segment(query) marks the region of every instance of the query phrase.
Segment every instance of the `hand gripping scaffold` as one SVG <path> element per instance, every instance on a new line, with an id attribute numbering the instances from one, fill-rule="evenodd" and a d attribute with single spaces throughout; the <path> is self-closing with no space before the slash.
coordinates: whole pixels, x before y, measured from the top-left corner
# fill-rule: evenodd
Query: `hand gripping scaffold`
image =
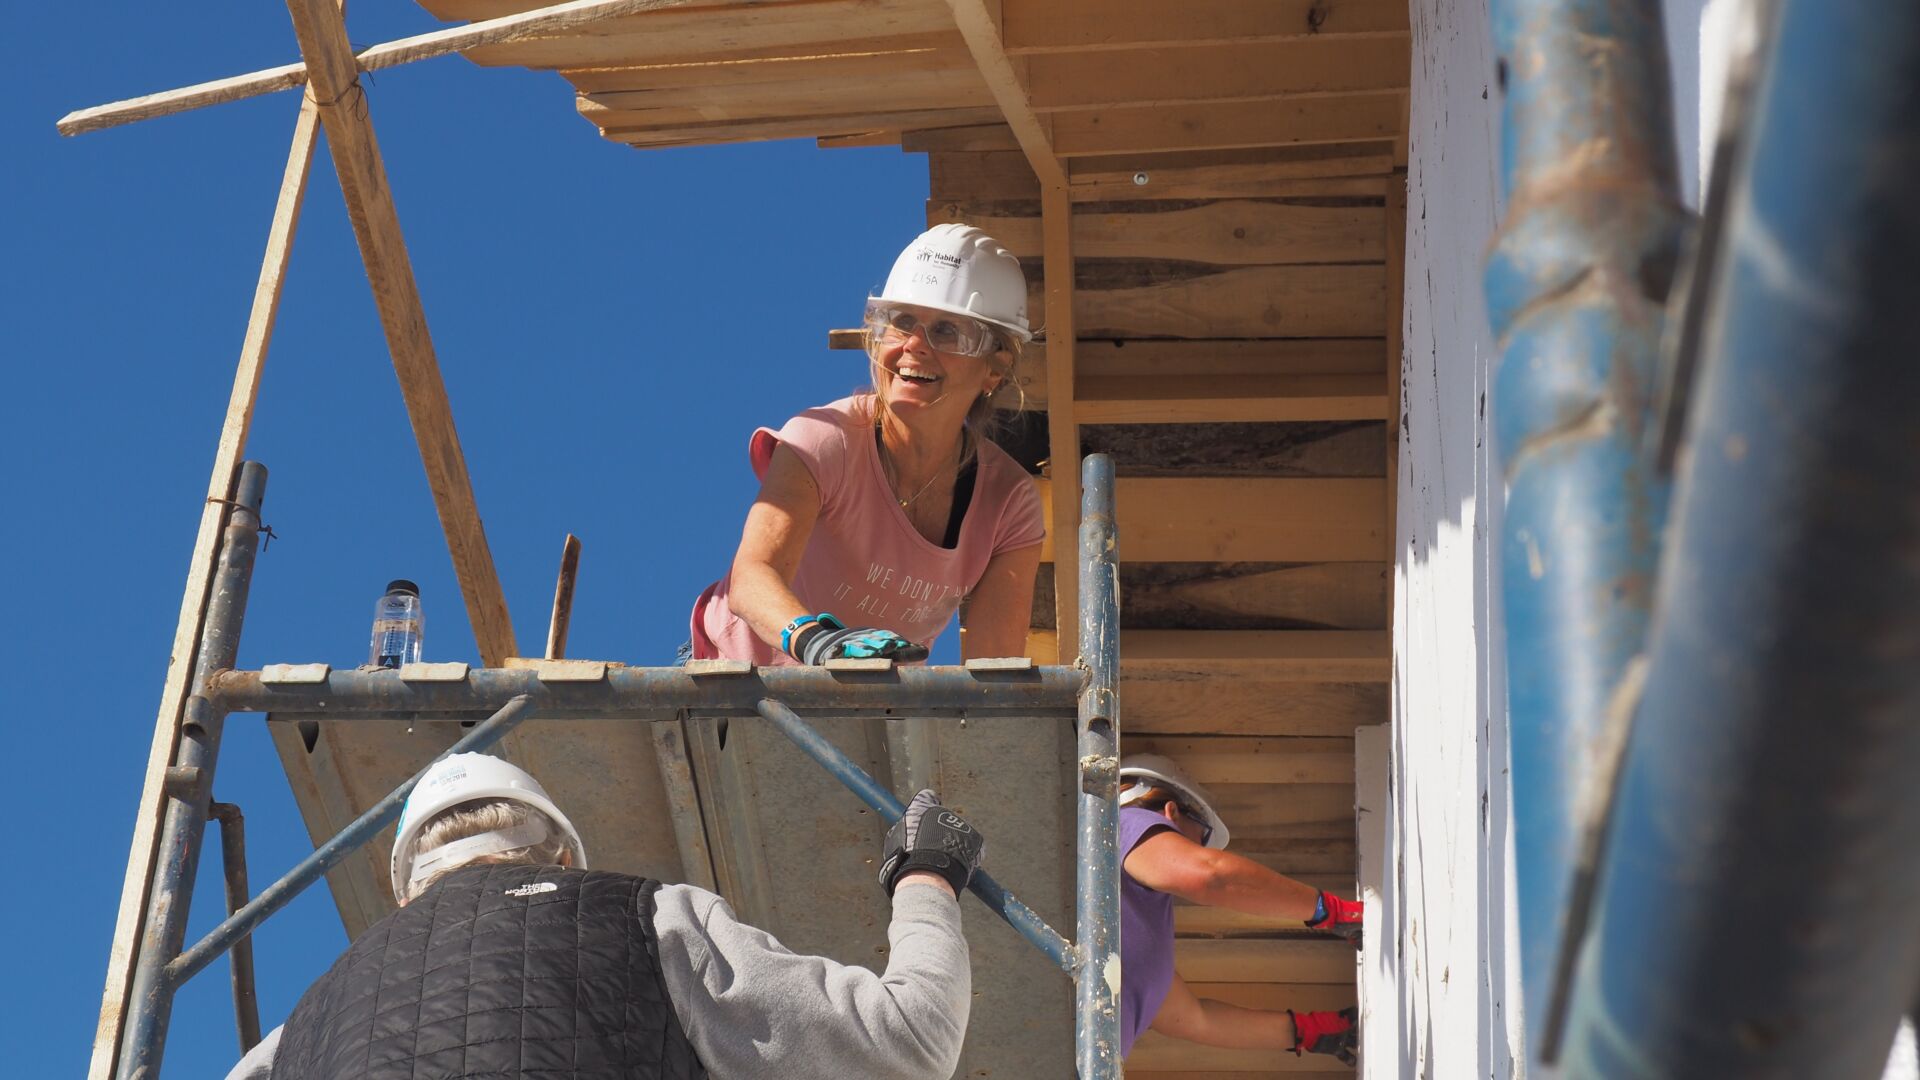
<path id="1" fill-rule="evenodd" d="M 1080 545 L 1080 663 L 1071 666 L 989 663 L 957 667 L 894 668 L 889 662 L 859 661 L 860 670 L 713 664 L 700 668 L 612 668 L 596 681 L 547 681 L 534 669 L 466 669 L 464 665 L 410 665 L 397 670 L 333 671 L 324 665 L 272 665 L 258 671 L 233 670 L 257 545 L 266 469 L 244 463 L 224 534 L 184 725 L 167 781 L 158 860 L 144 886 L 148 901 L 114 1074 L 124 1080 L 152 1080 L 159 1075 L 173 998 L 180 986 L 224 954 L 232 953 L 236 1011 L 243 1041 L 259 1038 L 248 934 L 397 818 L 419 775 L 396 788 L 257 896 L 248 900 L 235 811 L 211 800 L 224 722 L 231 713 L 322 713 L 337 721 L 480 720 L 445 752 L 483 751 L 527 719 L 675 721 L 689 715 L 764 718 L 890 823 L 904 811 L 901 801 L 801 717 L 914 716 L 946 721 L 999 716 L 1076 721 L 1078 760 L 1075 941 L 1069 942 L 985 872 L 975 875 L 969 890 L 1072 978 L 1075 990 L 1075 1062 L 1081 1078 L 1107 1080 L 1120 1076 L 1117 995 L 1119 902 L 1116 839 L 1118 613 L 1112 463 L 1096 454 L 1085 461 Z M 209 815 L 222 819 L 230 916 L 197 943 L 185 946 L 186 918 Z"/>

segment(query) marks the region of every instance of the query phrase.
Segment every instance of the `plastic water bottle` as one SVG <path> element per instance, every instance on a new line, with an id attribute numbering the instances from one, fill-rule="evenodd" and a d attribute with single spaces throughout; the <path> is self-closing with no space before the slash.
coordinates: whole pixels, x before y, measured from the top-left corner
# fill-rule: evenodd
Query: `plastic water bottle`
<path id="1" fill-rule="evenodd" d="M 399 668 L 403 664 L 420 662 L 424 621 L 418 587 L 414 582 L 402 579 L 390 582 L 384 595 L 378 600 L 373 623 L 369 663 L 384 668 Z"/>

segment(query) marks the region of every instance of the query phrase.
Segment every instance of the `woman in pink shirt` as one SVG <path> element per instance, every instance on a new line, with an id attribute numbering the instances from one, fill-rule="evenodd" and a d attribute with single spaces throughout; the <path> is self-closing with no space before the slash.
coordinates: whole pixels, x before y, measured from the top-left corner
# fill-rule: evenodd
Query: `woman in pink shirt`
<path id="1" fill-rule="evenodd" d="M 881 295 L 869 298 L 866 311 L 873 390 L 800 413 L 777 431 L 762 428 L 753 435 L 749 456 L 762 484 L 728 575 L 704 590 L 691 612 L 691 657 L 741 659 L 764 665 L 869 657 L 920 661 L 956 610 L 960 611 L 968 656 L 1023 656 L 1044 525 L 1038 494 L 1025 471 L 982 433 L 992 420 L 994 392 L 1012 378 L 1022 345 L 1032 339 L 1026 316 L 1026 282 L 1015 257 L 980 229 L 943 224 L 923 233 L 898 257 Z"/>

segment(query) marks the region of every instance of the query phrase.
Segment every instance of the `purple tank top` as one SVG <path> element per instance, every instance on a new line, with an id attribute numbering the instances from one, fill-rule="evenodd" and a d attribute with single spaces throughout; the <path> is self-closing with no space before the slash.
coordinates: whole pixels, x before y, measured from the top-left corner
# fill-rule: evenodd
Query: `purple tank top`
<path id="1" fill-rule="evenodd" d="M 1121 883 L 1121 1031 L 1123 1056 L 1155 1018 L 1170 987 L 1174 973 L 1173 897 L 1141 885 L 1123 871 Z M 1157 829 L 1174 829 L 1165 817 L 1153 811 L 1136 807 L 1121 808 L 1118 816 L 1119 852 L 1122 865 L 1134 847 Z"/>

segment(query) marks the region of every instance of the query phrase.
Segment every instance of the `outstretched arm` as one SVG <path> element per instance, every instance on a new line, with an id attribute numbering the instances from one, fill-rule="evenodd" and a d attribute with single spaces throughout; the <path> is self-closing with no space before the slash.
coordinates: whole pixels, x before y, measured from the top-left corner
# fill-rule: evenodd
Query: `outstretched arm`
<path id="1" fill-rule="evenodd" d="M 1123 861 L 1126 874 L 1142 885 L 1203 905 L 1219 907 L 1254 915 L 1305 921 L 1313 919 L 1319 892 L 1311 886 L 1278 873 L 1252 860 L 1221 850 L 1207 848 L 1168 828 L 1153 833 L 1137 844 Z"/>
<path id="2" fill-rule="evenodd" d="M 1153 1030 L 1172 1037 L 1213 1046 L 1242 1049 L 1293 1049 L 1297 1040 L 1294 1023 L 1288 1012 L 1250 1009 L 1211 999 L 1198 998 L 1181 977 L 1176 974 L 1166 997 L 1151 1026 Z"/>
<path id="3" fill-rule="evenodd" d="M 811 613 L 790 588 L 820 512 L 820 490 L 800 457 L 783 444 L 774 449 L 755 502 L 750 509 L 731 570 L 728 605 L 769 645 L 779 650 L 781 631 L 796 617 Z"/>
<path id="4" fill-rule="evenodd" d="M 933 874 L 910 873 L 898 882 L 889 932 L 891 947 L 886 973 L 792 952 L 767 933 L 741 922 L 720 897 L 688 886 L 664 886 L 657 892 L 655 924 L 666 981 L 677 1016 L 710 1073 L 717 1077 L 779 1077 L 783 1080 L 843 1080 L 846 1076 L 886 1080 L 946 1080 L 957 1067 L 971 1002 L 970 966 L 956 898 L 945 880 Z"/>

